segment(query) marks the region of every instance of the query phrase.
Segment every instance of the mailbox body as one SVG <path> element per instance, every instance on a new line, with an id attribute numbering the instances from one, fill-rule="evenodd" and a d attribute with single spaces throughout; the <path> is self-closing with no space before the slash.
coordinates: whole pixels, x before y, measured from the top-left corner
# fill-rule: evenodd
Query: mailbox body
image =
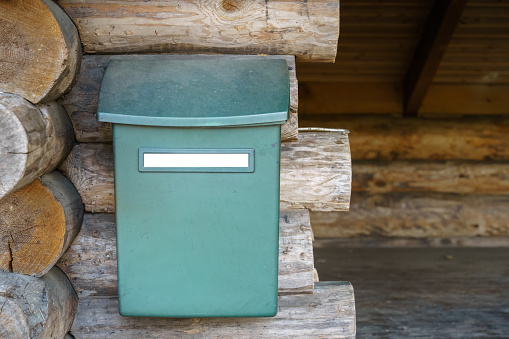
<path id="1" fill-rule="evenodd" d="M 274 316 L 277 310 L 278 275 L 279 180 L 281 112 L 268 118 L 244 113 L 248 120 L 238 119 L 235 114 L 227 114 L 227 124 L 220 117 L 216 120 L 193 116 L 186 120 L 186 112 L 157 113 L 156 118 L 144 112 L 140 116 L 120 114 L 112 113 L 110 96 L 112 83 L 101 89 L 99 118 L 113 123 L 113 131 L 119 303 L 120 313 L 125 316 L 170 317 L 229 317 Z M 116 72 L 112 71 L 107 81 L 112 81 Z M 182 156 L 184 161 L 176 165 L 175 160 Z M 147 103 L 147 109 L 156 110 Z M 228 156 L 235 160 L 230 164 Z"/>

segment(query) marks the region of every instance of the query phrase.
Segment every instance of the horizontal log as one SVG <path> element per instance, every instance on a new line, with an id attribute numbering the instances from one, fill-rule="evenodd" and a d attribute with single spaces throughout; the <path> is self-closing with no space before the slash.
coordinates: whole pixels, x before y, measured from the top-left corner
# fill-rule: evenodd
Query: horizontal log
<path id="1" fill-rule="evenodd" d="M 84 220 L 81 231 L 66 253 L 61 258 L 58 265 L 67 275 L 71 280 L 80 298 L 86 298 L 100 296 L 118 296 L 115 227 L 115 218 L 113 214 L 85 214 Z M 311 228 L 309 218 L 309 212 L 305 210 L 281 211 L 280 219 L 279 272 L 279 294 L 313 293 L 314 266 Z"/>
<path id="2" fill-rule="evenodd" d="M 0 199 L 24 187 L 43 174 L 52 170 L 62 162 L 71 150 L 74 140 L 74 134 L 66 112 L 61 106 L 54 102 L 37 106 L 32 104 L 18 95 L 0 92 L 0 138 L 0 187 Z"/>
<path id="3" fill-rule="evenodd" d="M 311 221 L 315 237 L 346 237 L 369 236 L 410 237 L 417 238 L 432 237 L 443 238 L 484 236 L 509 236 L 509 196 L 503 195 L 462 195 L 446 193 L 393 193 L 369 195 L 363 192 L 353 192 L 351 206 L 349 213 L 335 212 L 317 212 L 311 214 Z"/>
<path id="4" fill-rule="evenodd" d="M 22 96 L 33 103 L 48 102 L 60 97 L 70 86 L 77 72 L 81 56 L 81 46 L 76 28 L 72 22 L 62 9 L 51 0 L 27 0 L 23 1 L 0 1 L 0 21 L 2 25 L 2 48 L 0 48 L 0 72 L 2 80 L 0 84 L 0 91 L 12 93 Z"/>
<path id="5" fill-rule="evenodd" d="M 339 338 L 355 338 L 355 305 L 353 289 L 349 283 L 343 282 L 322 283 L 318 283 L 314 294 L 281 296 L 279 300 L 278 315 L 272 318 L 259 318 L 255 319 L 241 318 L 219 318 L 183 319 L 121 317 L 118 312 L 118 300 L 114 298 L 108 299 L 103 298 L 85 299 L 80 300 L 76 317 L 71 332 L 78 339 L 95 338 L 173 338 L 178 337 L 233 338 L 314 338 L 318 337 Z"/>
<path id="6" fill-rule="evenodd" d="M 110 123 L 97 122 L 97 108 L 100 85 L 106 68 L 111 58 L 130 59 L 150 58 L 150 56 L 131 55 L 127 56 L 95 55 L 87 55 L 83 57 L 80 70 L 75 82 L 69 93 L 58 101 L 65 108 L 69 115 L 73 124 L 76 135 L 76 139 L 80 142 L 110 142 L 112 139 L 112 128 Z M 293 141 L 297 139 L 298 131 L 298 119 L 297 115 L 298 105 L 298 84 L 296 76 L 295 59 L 293 56 L 264 56 L 259 58 L 281 58 L 286 60 L 289 66 L 290 80 L 290 109 L 291 115 L 289 121 L 282 125 L 282 133 L 281 138 L 285 141 Z M 218 56 L 196 55 L 191 55 L 187 56 L 166 56 L 169 58 L 213 58 Z M 223 57 L 234 58 L 251 58 L 254 56 L 221 56 Z M 159 55 L 158 58 L 163 57 Z"/>
<path id="7" fill-rule="evenodd" d="M 204 1 L 183 0 L 176 3 L 168 0 L 155 2 L 119 0 L 105 2 L 94 0 L 58 0 L 57 2 L 75 22 L 78 28 L 85 52 L 102 54 L 113 53 L 201 53 L 205 52 L 237 54 L 275 54 L 296 55 L 300 61 L 324 61 L 333 62 L 335 58 L 339 33 L 339 0 L 291 1 L 276 0 L 272 1 L 254 1 L 222 0 Z"/>
<path id="8" fill-rule="evenodd" d="M 325 238 L 317 239 L 313 244 L 314 249 L 321 248 L 376 248 L 424 248 L 429 249 L 430 247 L 439 248 L 456 248 L 460 247 L 473 248 L 505 248 L 509 247 L 509 236 L 476 237 L 466 236 L 442 238 L 434 237 L 419 238 L 407 237 L 396 237 L 364 236 L 362 237 L 334 238 Z"/>
<path id="9" fill-rule="evenodd" d="M 54 267 L 43 278 L 38 278 L 0 271 L 0 337 L 5 338 L 63 338 L 70 329 L 73 322 L 78 304 L 78 298 L 70 282 L 60 269 Z"/>
<path id="10" fill-rule="evenodd" d="M 300 126 L 320 126 L 336 128 L 345 128 L 351 131 L 350 137 L 352 160 L 406 160 L 415 159 L 438 160 L 509 160 L 509 117 L 465 117 L 460 119 L 396 118 L 379 116 L 327 115 L 317 119 L 300 118 Z"/>
<path id="11" fill-rule="evenodd" d="M 317 211 L 348 210 L 351 182 L 351 170 L 348 135 L 338 132 L 300 133 L 298 142 L 283 143 L 281 153 L 281 187 L 280 192 L 282 208 L 293 209 L 305 208 Z M 72 181 L 80 194 L 84 203 L 86 211 L 113 213 L 115 208 L 112 146 L 108 144 L 78 144 L 60 168 L 63 173 Z"/>
<path id="12" fill-rule="evenodd" d="M 353 162 L 352 167 L 353 176 L 352 181 L 352 191 L 373 193 L 408 192 L 438 192 L 447 193 L 480 194 L 509 195 L 509 162 L 465 161 L 410 161 L 406 160 L 384 161 L 357 160 Z"/>
<path id="13" fill-rule="evenodd" d="M 7 271 L 41 277 L 49 271 L 69 246 L 80 229 L 83 215 L 83 206 L 77 191 L 69 181 L 62 175 L 55 171 L 43 176 L 21 190 L 16 192 L 0 201 L 0 268 Z"/>

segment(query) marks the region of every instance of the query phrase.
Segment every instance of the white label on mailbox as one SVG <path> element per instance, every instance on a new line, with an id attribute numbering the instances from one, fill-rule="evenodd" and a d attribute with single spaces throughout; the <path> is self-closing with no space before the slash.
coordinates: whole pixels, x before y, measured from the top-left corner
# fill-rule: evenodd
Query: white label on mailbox
<path id="1" fill-rule="evenodd" d="M 161 168 L 200 168 L 204 167 L 221 168 L 249 168 L 249 154 L 247 153 L 195 153 L 145 153 L 143 155 L 144 167 Z"/>

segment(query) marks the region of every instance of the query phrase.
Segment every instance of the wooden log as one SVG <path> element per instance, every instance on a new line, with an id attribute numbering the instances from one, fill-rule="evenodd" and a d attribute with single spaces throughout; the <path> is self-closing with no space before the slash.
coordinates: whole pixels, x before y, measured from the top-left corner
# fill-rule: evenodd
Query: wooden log
<path id="1" fill-rule="evenodd" d="M 110 142 L 112 139 L 112 129 L 110 123 L 97 122 L 97 108 L 100 85 L 107 65 L 112 58 L 131 59 L 150 58 L 150 56 L 131 55 L 127 56 L 93 55 L 85 55 L 83 59 L 80 70 L 77 76 L 76 81 L 70 92 L 58 101 L 68 112 L 74 126 L 76 137 L 79 142 Z M 298 119 L 297 115 L 298 107 L 298 84 L 296 76 L 295 59 L 293 56 L 266 56 L 263 58 L 282 58 L 286 60 L 289 66 L 290 80 L 290 110 L 291 116 L 288 122 L 282 126 L 281 140 L 285 141 L 293 141 L 297 140 L 298 132 Z M 178 57 L 193 58 L 215 57 L 216 56 L 194 55 Z M 254 56 L 231 56 L 224 56 L 222 57 L 251 58 Z M 168 56 L 168 58 L 173 58 L 176 56 Z"/>
<path id="2" fill-rule="evenodd" d="M 438 160 L 509 160 L 509 117 L 466 117 L 459 119 L 449 118 L 443 119 L 405 118 L 396 118 L 377 116 L 328 115 L 318 119 L 299 119 L 301 126 L 321 126 L 335 128 L 345 128 L 351 131 L 351 144 L 352 160 L 406 160 L 415 159 Z"/>
<path id="3" fill-rule="evenodd" d="M 22 1 L 0 1 L 0 25 L 2 29 L 2 48 L 0 48 L 0 79 L 0 91 L 14 93 L 20 95 L 33 103 L 48 102 L 54 100 L 63 94 L 70 86 L 79 68 L 81 53 L 81 46 L 76 28 L 72 22 L 62 9 L 51 0 L 26 0 Z"/>
<path id="4" fill-rule="evenodd" d="M 86 213 L 81 231 L 69 248 L 57 264 L 67 275 L 71 280 L 80 298 L 86 298 L 100 296 L 117 296 L 117 274 L 115 224 L 115 218 L 113 214 L 90 214 Z M 279 294 L 313 293 L 313 271 L 314 265 L 309 212 L 305 210 L 297 210 L 295 211 L 281 211 L 280 219 L 279 270 Z"/>
<path id="5" fill-rule="evenodd" d="M 49 271 L 69 246 L 80 229 L 83 215 L 83 206 L 78 193 L 70 182 L 63 176 L 57 172 L 51 172 L 38 179 L 23 189 L 3 199 L 0 203 L 0 268 L 12 272 L 40 277 Z"/>
<path id="6" fill-rule="evenodd" d="M 277 316 L 272 318 L 214 318 L 192 319 L 147 318 L 121 317 L 118 312 L 118 301 L 115 297 L 110 299 L 102 298 L 84 299 L 80 300 L 76 317 L 71 332 L 78 339 L 95 338 L 173 338 L 177 337 L 232 338 L 314 338 L 318 337 L 337 338 L 355 338 L 355 306 L 353 289 L 350 283 L 344 282 L 317 283 L 315 294 L 280 296 Z"/>
<path id="7" fill-rule="evenodd" d="M 71 150 L 74 140 L 73 131 L 66 112 L 61 106 L 54 102 L 36 107 L 16 94 L 0 93 L 0 142 L 0 191 L 0 199 L 13 192 L 27 185 L 41 175 L 54 169 L 62 162 Z"/>
<path id="8" fill-rule="evenodd" d="M 296 55 L 299 61 L 322 61 L 333 62 L 335 58 L 339 33 L 339 0 L 287 1 L 280 0 L 270 1 L 217 0 L 209 1 L 201 0 L 197 1 L 185 0 L 176 3 L 168 0 L 155 2 L 120 0 L 105 2 L 94 0 L 59 0 L 57 1 L 74 21 L 78 28 L 85 52 L 102 54 L 113 53 L 201 53 L 205 52 L 237 54 L 277 54 Z"/>
<path id="9" fill-rule="evenodd" d="M 70 329 L 73 322 L 78 304 L 78 298 L 71 284 L 63 272 L 55 266 L 47 274 L 40 278 L 0 271 L 0 338 L 63 338 Z"/>
<path id="10" fill-rule="evenodd" d="M 339 237 L 376 236 L 409 237 L 418 238 L 430 237 L 447 238 L 472 236 L 507 236 L 509 232 L 509 196 L 479 195 L 462 195 L 446 193 L 395 193 L 369 195 L 363 192 L 353 192 L 350 211 L 346 213 L 338 212 L 317 212 L 311 214 L 311 223 L 316 237 Z"/>
<path id="11" fill-rule="evenodd" d="M 406 160 L 384 161 L 359 160 L 353 162 L 352 167 L 353 176 L 352 181 L 352 190 L 377 194 L 395 192 L 439 192 L 446 193 L 479 194 L 509 195 L 509 162 L 467 161 L 410 161 Z"/>
<path id="12" fill-rule="evenodd" d="M 281 207 L 288 209 L 298 209 L 305 208 L 316 211 L 348 210 L 351 182 L 351 169 L 348 138 L 347 134 L 336 132 L 311 132 L 299 134 L 299 142 L 286 143 L 282 145 L 281 160 Z M 82 198 L 87 212 L 101 212 L 112 213 L 115 209 L 112 146 L 108 144 L 77 144 L 60 169 L 74 184 Z"/>

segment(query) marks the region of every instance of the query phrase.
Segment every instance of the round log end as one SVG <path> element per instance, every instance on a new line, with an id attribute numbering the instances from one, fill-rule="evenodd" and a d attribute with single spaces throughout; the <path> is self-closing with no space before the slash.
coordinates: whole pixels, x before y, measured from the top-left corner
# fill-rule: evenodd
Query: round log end
<path id="1" fill-rule="evenodd" d="M 38 276 L 42 276 L 51 269 L 70 244 L 80 229 L 83 215 L 83 206 L 80 198 L 74 186 L 62 175 L 56 172 L 52 172 L 33 182 L 26 187 L 12 194 L 0 201 L 0 268 L 10 272 Z"/>

